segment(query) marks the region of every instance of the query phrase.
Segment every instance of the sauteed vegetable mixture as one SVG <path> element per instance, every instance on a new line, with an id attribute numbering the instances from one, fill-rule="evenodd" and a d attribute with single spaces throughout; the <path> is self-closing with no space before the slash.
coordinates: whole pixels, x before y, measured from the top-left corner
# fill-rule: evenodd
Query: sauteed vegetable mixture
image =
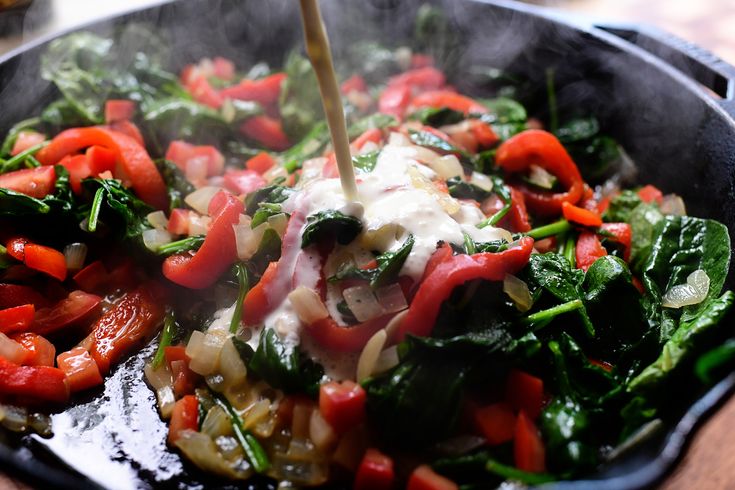
<path id="1" fill-rule="evenodd" d="M 238 66 L 220 56 L 190 64 L 177 76 L 164 69 L 165 43 L 135 25 L 123 37 L 146 49 L 130 51 L 87 32 L 54 41 L 42 61 L 42 76 L 58 88 L 58 99 L 9 131 L 0 150 L 0 419 L 7 429 L 51 434 L 47 414 L 96 391 L 116 365 L 151 340 L 159 345 L 144 371 L 162 418 L 169 424 L 168 444 L 198 468 L 233 480 L 260 474 L 301 485 L 341 482 L 358 489 L 483 487 L 509 479 L 533 484 L 585 475 L 656 431 L 681 399 L 688 404 L 732 354 L 734 349 L 712 347 L 734 295 L 722 289 L 729 269 L 730 241 L 725 225 L 687 215 L 682 199 L 650 185 L 622 189 L 633 163 L 613 139 L 604 135 L 593 115 L 556 109 L 553 71 L 548 71 L 548 103 L 531 118 L 522 103 L 527 85 L 497 70 L 483 70 L 486 90 L 474 98 L 456 91 L 443 46 L 431 42 L 443 19 L 430 9 L 421 9 L 415 46 L 390 49 L 373 43 L 353 45 L 340 68 L 360 202 L 348 202 L 342 193 L 314 76 L 308 61 L 296 51 L 280 67 Z"/>

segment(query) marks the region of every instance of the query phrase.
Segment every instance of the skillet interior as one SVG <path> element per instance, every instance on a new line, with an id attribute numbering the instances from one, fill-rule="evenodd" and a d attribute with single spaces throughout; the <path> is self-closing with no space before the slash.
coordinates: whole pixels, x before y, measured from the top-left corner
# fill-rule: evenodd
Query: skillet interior
<path id="1" fill-rule="evenodd" d="M 450 57 L 460 71 L 448 75 L 464 90 L 480 94 L 483 89 L 462 72 L 468 67 L 480 64 L 504 68 L 529 78 L 531 86 L 544 87 L 545 67 L 555 67 L 560 108 L 584 107 L 598 116 L 604 129 L 620 141 L 639 167 L 639 180 L 682 195 L 691 214 L 720 220 L 735 231 L 735 123 L 701 87 L 646 53 L 599 30 L 585 29 L 549 18 L 533 9 L 515 4 L 466 0 L 451 2 L 441 1 L 455 28 L 468 34 L 468 43 Z M 178 455 L 165 450 L 165 425 L 158 419 L 153 396 L 141 379 L 144 359 L 150 355 L 150 347 L 121 365 L 101 390 L 78 400 L 78 404 L 53 417 L 56 436 L 47 442 L 35 437 L 6 441 L 6 446 L 0 446 L 0 459 L 8 460 L 9 467 L 39 482 L 78 488 L 93 484 L 41 470 L 40 461 L 67 474 L 67 469 L 54 453 L 107 488 L 222 486 L 182 463 Z M 190 61 L 205 56 L 224 55 L 243 67 L 263 59 L 279 64 L 285 52 L 302 41 L 295 4 L 292 0 L 247 1 L 219 0 L 189 0 L 164 5 L 91 25 L 90 29 L 111 36 L 115 27 L 134 20 L 159 24 L 171 41 L 171 68 L 177 70 Z M 681 451 L 680 440 L 692 431 L 692 424 L 730 392 L 734 379 L 728 378 L 704 396 L 678 428 L 657 436 L 636 452 L 591 476 L 602 486 L 634 488 L 649 484 L 661 476 Z M 322 2 L 333 46 L 338 53 L 355 37 L 401 41 L 409 36 L 418 0 L 374 0 L 345 4 L 337 0 Z M 4 133 L 13 123 L 32 114 L 55 97 L 54 89 L 38 76 L 39 55 L 46 49 L 44 41 L 0 61 L 0 132 Z M 531 104 L 540 103 L 543 93 L 530 97 Z M 732 273 L 727 285 L 733 286 Z"/>

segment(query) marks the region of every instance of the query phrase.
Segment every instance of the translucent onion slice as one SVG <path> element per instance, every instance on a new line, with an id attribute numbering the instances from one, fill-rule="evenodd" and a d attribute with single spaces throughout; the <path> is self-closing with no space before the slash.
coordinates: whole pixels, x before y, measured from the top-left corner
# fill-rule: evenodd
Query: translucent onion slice
<path id="1" fill-rule="evenodd" d="M 204 471 L 235 479 L 248 479 L 252 474 L 252 470 L 249 465 L 243 465 L 241 461 L 237 464 L 233 464 L 224 459 L 214 442 L 209 436 L 203 433 L 189 430 L 181 431 L 179 438 L 175 444 L 186 456 L 191 462 Z"/>
<path id="2" fill-rule="evenodd" d="M 223 377 L 225 386 L 233 386 L 244 382 L 247 375 L 247 369 L 232 341 L 228 338 L 224 343 L 220 352 L 219 367 L 219 372 Z"/>
<path id="3" fill-rule="evenodd" d="M 257 252 L 264 233 L 268 227 L 268 223 L 263 223 L 257 226 L 255 229 L 252 229 L 249 221 L 245 223 L 239 223 L 233 226 L 235 237 L 238 256 L 241 260 L 248 260 Z"/>
<path id="4" fill-rule="evenodd" d="M 534 164 L 530 164 L 530 170 L 528 176 L 528 180 L 535 185 L 544 189 L 552 189 L 556 183 L 557 179 L 555 176 L 543 168 Z"/>
<path id="5" fill-rule="evenodd" d="M 337 440 L 337 435 L 334 430 L 322 416 L 319 410 L 314 410 L 311 415 L 309 426 L 309 438 L 314 444 L 317 449 L 323 453 L 326 453 L 333 447 Z"/>
<path id="6" fill-rule="evenodd" d="M 63 251 L 67 268 L 70 270 L 80 270 L 84 265 L 88 249 L 87 245 L 83 243 L 71 243 L 73 244 L 66 245 Z"/>
<path id="7" fill-rule="evenodd" d="M 193 183 L 198 183 L 206 180 L 208 168 L 208 158 L 203 156 L 190 158 L 186 162 L 185 171 L 185 175 L 188 180 Z"/>
<path id="8" fill-rule="evenodd" d="M 488 192 L 492 191 L 493 187 L 493 183 L 491 179 L 486 175 L 479 172 L 473 172 L 470 181 L 471 183 L 479 188 Z"/>
<path id="9" fill-rule="evenodd" d="M 375 294 L 376 298 L 385 313 L 393 313 L 401 311 L 408 307 L 403 291 L 399 284 L 392 284 L 376 289 Z"/>
<path id="10" fill-rule="evenodd" d="M 687 214 L 685 203 L 681 197 L 675 194 L 669 194 L 663 197 L 660 209 L 663 214 L 668 215 L 686 216 Z"/>
<path id="11" fill-rule="evenodd" d="M 662 306 L 669 308 L 679 308 L 700 303 L 706 298 L 709 291 L 710 280 L 705 271 L 698 269 L 691 273 L 687 278 L 686 284 L 675 285 L 665 293 L 662 299 Z"/>
<path id="12" fill-rule="evenodd" d="M 189 217 L 189 221 L 188 236 L 206 235 L 208 233 L 209 227 L 211 223 L 211 218 L 208 216 L 202 216 L 197 214 L 191 211 Z"/>
<path id="13" fill-rule="evenodd" d="M 357 320 L 361 322 L 367 321 L 385 314 L 385 312 L 374 295 L 371 288 L 367 285 L 360 285 L 348 288 L 343 291 L 343 296 L 345 301 Z"/>
<path id="14" fill-rule="evenodd" d="M 379 330 L 368 340 L 363 349 L 358 360 L 356 372 L 356 380 L 361 383 L 372 375 L 376 364 L 379 357 L 387 340 L 387 334 L 385 330 Z"/>
<path id="15" fill-rule="evenodd" d="M 171 234 L 164 229 L 158 229 L 154 228 L 144 230 L 142 234 L 144 244 L 150 251 L 157 252 L 160 247 L 171 242 L 173 238 Z"/>
<path id="16" fill-rule="evenodd" d="M 168 224 L 168 220 L 165 215 L 163 211 L 160 210 L 149 213 L 147 216 L 147 220 L 150 225 L 157 229 L 161 229 L 163 230 L 167 229 Z"/>
<path id="17" fill-rule="evenodd" d="M 21 344 L 11 339 L 6 335 L 0 331 L 0 356 L 11 362 L 18 364 L 21 364 L 27 356 L 28 352 Z"/>
<path id="18" fill-rule="evenodd" d="M 299 286 L 287 296 L 300 320 L 306 324 L 309 325 L 319 320 L 326 318 L 329 314 L 319 295 L 313 290 L 304 286 Z"/>
<path id="19" fill-rule="evenodd" d="M 214 439 L 220 436 L 232 434 L 232 423 L 228 414 L 220 407 L 216 405 L 209 409 L 202 423 L 201 431 L 213 439 Z"/>
<path id="20" fill-rule="evenodd" d="M 0 424 L 7 429 L 16 432 L 22 432 L 26 431 L 29 422 L 28 419 L 28 410 L 24 407 L 20 407 L 12 405 L 0 405 Z"/>
<path id="21" fill-rule="evenodd" d="M 453 177 L 461 177 L 464 172 L 462 167 L 458 159 L 455 155 L 444 155 L 435 160 L 431 166 L 434 171 L 444 180 L 447 180 Z"/>
<path id="22" fill-rule="evenodd" d="M 269 227 L 272 229 L 282 238 L 285 232 L 288 221 L 288 216 L 284 213 L 280 213 L 269 217 L 267 221 Z"/>
<path id="23" fill-rule="evenodd" d="M 156 395 L 158 407 L 162 418 L 167 419 L 171 417 L 175 403 L 175 397 L 172 386 L 164 386 L 156 390 Z"/>
<path id="24" fill-rule="evenodd" d="M 506 274 L 503 284 L 503 290 L 514 302 L 519 311 L 524 312 L 528 311 L 531 307 L 533 303 L 529 289 L 526 283 L 517 277 L 510 274 Z"/>
<path id="25" fill-rule="evenodd" d="M 149 384 L 156 390 L 168 386 L 172 386 L 173 384 L 172 374 L 167 363 L 162 363 L 158 368 L 154 369 L 151 363 L 146 363 L 144 370 L 145 377 Z"/>
<path id="26" fill-rule="evenodd" d="M 215 194 L 221 190 L 219 187 L 209 186 L 204 186 L 187 195 L 184 200 L 187 205 L 202 215 L 208 215 L 208 209 L 211 201 Z"/>
<path id="27" fill-rule="evenodd" d="M 190 359 L 190 369 L 198 374 L 205 376 L 212 374 L 216 369 L 218 365 L 221 350 L 227 337 L 224 332 L 211 332 L 206 334 L 200 331 L 194 330 L 186 347 L 186 354 Z"/>
<path id="28" fill-rule="evenodd" d="M 381 374 L 388 371 L 398 365 L 400 360 L 399 358 L 397 346 L 395 345 L 387 348 L 381 352 L 373 368 L 372 374 L 375 375 Z"/>

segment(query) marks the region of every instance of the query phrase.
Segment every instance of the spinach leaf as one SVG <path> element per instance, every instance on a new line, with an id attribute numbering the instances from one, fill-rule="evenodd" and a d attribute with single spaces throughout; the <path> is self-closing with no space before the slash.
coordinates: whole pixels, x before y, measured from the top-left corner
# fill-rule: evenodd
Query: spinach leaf
<path id="1" fill-rule="evenodd" d="M 485 190 L 469 182 L 465 181 L 460 177 L 456 177 L 453 177 L 447 180 L 448 189 L 451 196 L 460 199 L 473 199 L 478 201 L 482 201 L 492 193 Z"/>
<path id="2" fill-rule="evenodd" d="M 409 119 L 417 120 L 421 122 L 425 125 L 431 126 L 436 128 L 447 125 L 456 124 L 466 119 L 464 113 L 445 107 L 438 108 L 430 107 L 425 107 L 418 110 L 409 115 Z"/>
<path id="3" fill-rule="evenodd" d="M 372 84 L 384 82 L 387 78 L 401 71 L 401 67 L 398 62 L 395 50 L 392 50 L 377 42 L 358 42 L 352 44 L 348 49 L 347 54 L 342 61 L 346 64 L 346 69 L 341 72 L 351 74 L 360 73 L 369 84 Z"/>
<path id="4" fill-rule="evenodd" d="M 180 240 L 174 241 L 160 246 L 157 251 L 157 255 L 168 256 L 185 252 L 198 250 L 203 244 L 205 239 L 205 235 L 197 235 L 184 238 Z"/>
<path id="5" fill-rule="evenodd" d="M 291 173 L 301 167 L 303 161 L 316 156 L 324 149 L 330 140 L 330 136 L 327 124 L 324 120 L 316 123 L 310 131 L 297 143 L 281 154 L 284 168 Z"/>
<path id="6" fill-rule="evenodd" d="M 605 222 L 630 222 L 633 210 L 643 202 L 635 191 L 629 190 L 625 190 L 612 199 L 608 208 L 604 215 Z"/>
<path id="7" fill-rule="evenodd" d="M 161 149 L 166 147 L 172 136 L 201 144 L 219 144 L 225 139 L 233 134 L 231 126 L 226 122 L 220 113 L 208 107 L 187 99 L 177 98 L 160 99 L 151 103 L 144 115 L 144 120 L 154 141 L 158 144 Z"/>
<path id="8" fill-rule="evenodd" d="M 310 131 L 317 122 L 325 119 L 316 76 L 309 61 L 298 53 L 294 51 L 288 57 L 283 68 L 287 76 L 282 84 L 279 99 L 280 110 L 284 131 L 292 141 L 299 141 Z"/>
<path id="9" fill-rule="evenodd" d="M 323 368 L 308 357 L 300 352 L 297 348 L 286 345 L 273 329 L 268 329 L 261 334 L 259 346 L 248 363 L 248 368 L 273 387 L 289 393 L 306 393 L 314 397 L 318 392 L 319 383 L 323 375 Z"/>
<path id="10" fill-rule="evenodd" d="M 324 240 L 333 239 L 338 243 L 344 245 L 348 244 L 353 241 L 362 230 L 362 224 L 361 220 L 353 216 L 346 215 L 336 210 L 325 210 L 307 217 L 306 224 L 303 230 L 302 237 L 301 247 L 304 248 L 312 244 L 320 242 Z"/>
<path id="11" fill-rule="evenodd" d="M 707 386 L 713 384 L 716 380 L 732 371 L 733 361 L 735 361 L 735 339 L 728 339 L 725 343 L 714 348 L 701 355 L 697 360 L 695 364 L 695 372 L 700 381 Z"/>
<path id="12" fill-rule="evenodd" d="M 352 163 L 354 167 L 364 172 L 372 172 L 377 164 L 377 159 L 381 151 L 377 150 L 372 152 L 356 155 L 352 157 Z"/>
<path id="13" fill-rule="evenodd" d="M 600 129 L 598 120 L 594 117 L 582 117 L 569 120 L 560 126 L 555 133 L 560 142 L 564 144 L 572 143 L 590 139 L 597 135 Z"/>
<path id="14" fill-rule="evenodd" d="M 657 223 L 663 219 L 663 215 L 655 204 L 651 204 L 641 203 L 633 209 L 630 214 L 629 221 L 632 232 L 630 263 L 633 270 L 640 273 L 644 266 L 650 255 L 654 237 L 654 230 Z"/>
<path id="15" fill-rule="evenodd" d="M 9 156 L 15 143 L 19 133 L 24 130 L 35 129 L 41 122 L 40 118 L 36 117 L 26 119 L 15 124 L 8 132 L 0 148 L 0 157 L 4 157 Z"/>
<path id="16" fill-rule="evenodd" d="M 409 129 L 409 136 L 412 142 L 417 145 L 422 146 L 444 153 L 452 153 L 467 161 L 471 159 L 469 154 L 436 135 L 427 131 L 418 131 Z"/>
<path id="17" fill-rule="evenodd" d="M 183 173 L 175 163 L 162 159 L 155 162 L 158 169 L 166 185 L 169 199 L 169 210 L 185 207 L 184 198 L 195 190 L 195 187 L 188 181 Z"/>
<path id="18" fill-rule="evenodd" d="M 147 221 L 147 216 L 153 209 L 147 204 L 138 198 L 118 180 L 112 179 L 83 179 L 82 184 L 84 189 L 96 196 L 100 196 L 96 205 L 93 200 L 92 205 L 83 207 L 80 212 L 89 214 L 89 223 L 96 222 L 98 217 L 112 230 L 124 230 L 123 237 L 135 239 L 140 238 L 143 231 L 150 228 Z M 88 224 L 88 231 L 94 232 L 94 230 Z"/>
<path id="19" fill-rule="evenodd" d="M 245 200 L 246 210 L 246 214 L 251 215 L 252 216 L 258 209 L 261 203 L 277 204 L 286 201 L 294 192 L 292 188 L 274 184 L 262 188 L 250 194 L 248 194 Z"/>
<path id="20" fill-rule="evenodd" d="M 378 266 L 370 283 L 371 287 L 376 288 L 383 286 L 392 282 L 397 279 L 399 273 L 410 253 L 414 244 L 414 239 L 413 235 L 409 235 L 403 245 L 396 252 L 386 252 L 378 256 L 376 259 Z"/>
<path id="21" fill-rule="evenodd" d="M 518 101 L 505 97 L 501 97 L 493 99 L 482 99 L 478 101 L 488 108 L 489 112 L 481 116 L 482 120 L 492 125 L 496 124 L 519 123 L 525 123 L 528 117 L 526 109 Z"/>
<path id="22" fill-rule="evenodd" d="M 271 228 L 265 231 L 255 254 L 247 262 L 248 269 L 255 277 L 260 277 L 270 263 L 276 261 L 280 258 L 281 250 L 281 240 L 277 232 Z"/>

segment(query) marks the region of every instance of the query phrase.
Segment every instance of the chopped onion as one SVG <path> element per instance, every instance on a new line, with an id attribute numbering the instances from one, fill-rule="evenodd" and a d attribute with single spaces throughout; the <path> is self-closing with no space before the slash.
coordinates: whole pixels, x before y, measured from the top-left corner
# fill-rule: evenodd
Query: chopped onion
<path id="1" fill-rule="evenodd" d="M 675 194 L 668 194 L 663 197 L 660 209 L 663 214 L 668 215 L 686 216 L 687 214 L 685 203 L 681 197 Z"/>
<path id="2" fill-rule="evenodd" d="M 208 169 L 208 157 L 202 156 L 189 158 L 186 162 L 185 167 L 185 173 L 186 179 L 193 183 L 200 183 L 206 180 Z"/>
<path id="3" fill-rule="evenodd" d="M 270 413 L 270 401 L 267 399 L 262 399 L 251 406 L 243 420 L 243 427 L 247 430 L 255 426 L 265 419 Z"/>
<path id="4" fill-rule="evenodd" d="M 286 481 L 298 488 L 305 486 L 310 487 L 320 485 L 326 482 L 328 475 L 329 466 L 312 446 L 308 460 L 302 456 L 296 457 L 287 454 L 277 453 L 273 456 L 271 469 L 269 475 L 281 480 Z"/>
<path id="5" fill-rule="evenodd" d="M 397 346 L 393 346 L 389 347 L 381 352 L 373 368 L 372 374 L 375 375 L 384 373 L 398 365 L 400 360 L 399 358 Z"/>
<path id="6" fill-rule="evenodd" d="M 184 200 L 186 204 L 199 213 L 203 215 L 208 215 L 208 209 L 211 201 L 215 194 L 221 190 L 219 187 L 209 186 L 204 186 L 187 195 Z"/>
<path id="7" fill-rule="evenodd" d="M 528 175 L 528 180 L 535 185 L 544 189 L 552 189 L 556 183 L 557 179 L 554 175 L 550 173 L 546 170 L 538 165 L 532 164 L 530 166 L 530 171 Z"/>
<path id="8" fill-rule="evenodd" d="M 83 243 L 70 243 L 72 244 L 66 245 L 63 251 L 67 268 L 70 270 L 80 270 L 84 265 L 88 249 L 87 245 Z"/>
<path id="9" fill-rule="evenodd" d="M 357 320 L 361 322 L 367 321 L 380 316 L 385 313 L 383 309 L 375 297 L 371 288 L 367 285 L 360 285 L 348 288 L 343 291 L 343 296 L 345 301 Z"/>
<path id="10" fill-rule="evenodd" d="M 473 172 L 471 176 L 470 182 L 474 185 L 487 192 L 491 192 L 493 188 L 493 181 L 486 175 L 479 172 Z"/>
<path id="11" fill-rule="evenodd" d="M 297 402 L 294 406 L 293 410 L 291 432 L 293 439 L 304 439 L 308 437 L 309 433 L 309 424 L 311 416 L 311 413 L 314 409 L 311 403 Z"/>
<path id="12" fill-rule="evenodd" d="M 220 113 L 224 121 L 229 124 L 233 122 L 236 115 L 236 111 L 235 107 L 230 98 L 226 98 L 223 102 L 220 109 Z"/>
<path id="13" fill-rule="evenodd" d="M 304 286 L 300 286 L 288 294 L 288 298 L 294 310 L 302 322 L 309 325 L 330 315 L 329 314 L 319 295 L 312 289 Z"/>
<path id="14" fill-rule="evenodd" d="M 365 154 L 370 153 L 379 149 L 380 148 L 378 144 L 373 141 L 366 141 L 359 150 L 359 154 Z"/>
<path id="15" fill-rule="evenodd" d="M 319 410 L 313 410 L 311 415 L 309 427 L 309 439 L 313 442 L 317 449 L 323 453 L 327 452 L 333 447 L 337 440 L 337 435 L 329 423 L 324 419 Z"/>
<path id="16" fill-rule="evenodd" d="M 389 135 L 388 142 L 389 145 L 398 146 L 407 146 L 411 144 L 411 143 L 407 137 L 401 133 L 396 131 L 392 131 Z"/>
<path id="17" fill-rule="evenodd" d="M 395 243 L 397 236 L 404 230 L 401 226 L 395 223 L 388 223 L 377 228 L 367 229 L 360 238 L 360 245 L 367 250 L 387 250 Z M 370 259 L 371 261 L 374 257 Z"/>
<path id="18" fill-rule="evenodd" d="M 188 236 L 205 235 L 208 233 L 211 222 L 211 218 L 208 216 L 202 216 L 190 211 L 189 220 Z"/>
<path id="19" fill-rule="evenodd" d="M 506 274 L 503 284 L 503 290 L 514 302 L 518 310 L 522 312 L 526 312 L 531 308 L 533 301 L 527 284 L 522 280 L 510 274 Z"/>
<path id="20" fill-rule="evenodd" d="M 428 166 L 433 169 L 435 163 L 441 156 L 440 154 L 428 148 L 422 146 L 418 146 L 414 145 L 413 148 L 415 152 L 414 156 L 416 160 Z"/>
<path id="21" fill-rule="evenodd" d="M 9 430 L 16 432 L 22 432 L 26 431 L 28 424 L 28 412 L 26 408 L 12 405 L 0 405 L 0 424 Z"/>
<path id="22" fill-rule="evenodd" d="M 238 257 L 241 260 L 248 260 L 257 252 L 264 233 L 268 227 L 268 223 L 262 223 L 254 229 L 251 226 L 249 222 L 247 223 L 239 223 L 233 226 Z"/>
<path id="23" fill-rule="evenodd" d="M 710 279 L 704 270 L 698 269 L 691 273 L 687 278 L 686 284 L 675 285 L 665 293 L 662 299 L 662 306 L 670 308 L 679 308 L 700 303 L 706 298 L 709 291 Z"/>
<path id="24" fill-rule="evenodd" d="M 387 339 L 387 335 L 386 331 L 381 329 L 372 336 L 365 345 L 358 360 L 356 374 L 356 380 L 361 383 L 372 375 L 376 363 L 385 344 Z"/>
<path id="25" fill-rule="evenodd" d="M 243 464 L 242 460 L 238 461 L 239 464 L 231 464 L 221 455 L 213 440 L 207 435 L 203 433 L 190 430 L 180 431 L 180 435 L 175 444 L 186 456 L 195 465 L 206 472 L 213 473 L 230 478 L 243 480 L 249 478 L 252 474 L 252 470 L 249 465 Z"/>
<path id="26" fill-rule="evenodd" d="M 444 155 L 434 161 L 431 167 L 444 181 L 454 177 L 461 177 L 464 172 L 462 167 L 458 159 L 455 155 Z"/>
<path id="27" fill-rule="evenodd" d="M 159 367 L 154 369 L 152 363 L 146 363 L 144 370 L 145 377 L 149 384 L 156 390 L 160 389 L 167 386 L 172 386 L 173 384 L 172 374 L 167 363 L 162 363 Z"/>
<path id="28" fill-rule="evenodd" d="M 110 170 L 106 170 L 97 175 L 100 179 L 109 180 L 114 180 L 114 177 L 111 171 Z"/>
<path id="29" fill-rule="evenodd" d="M 157 402 L 162 418 L 166 419 L 170 418 L 171 414 L 172 414 L 175 402 L 175 397 L 172 386 L 165 386 L 156 390 L 156 394 Z"/>
<path id="30" fill-rule="evenodd" d="M 171 242 L 173 238 L 171 234 L 167 230 L 154 228 L 144 230 L 142 234 L 144 244 L 150 251 L 157 252 L 160 247 Z"/>
<path id="31" fill-rule="evenodd" d="M 402 46 L 397 48 L 394 52 L 394 59 L 396 63 L 403 71 L 407 70 L 411 67 L 412 55 L 412 51 L 410 47 Z"/>
<path id="32" fill-rule="evenodd" d="M 147 216 L 147 220 L 150 225 L 157 229 L 161 229 L 163 230 L 167 229 L 168 224 L 168 220 L 165 215 L 163 211 L 158 210 L 150 213 Z"/>
<path id="33" fill-rule="evenodd" d="M 385 313 L 392 313 L 404 310 L 408 307 L 405 296 L 404 295 L 402 289 L 399 284 L 393 284 L 379 288 L 375 292 L 376 299 Z"/>
<path id="34" fill-rule="evenodd" d="M 212 374 L 216 369 L 219 362 L 220 353 L 226 339 L 226 333 L 217 331 L 206 334 L 195 330 L 192 334 L 186 348 L 186 354 L 190 359 L 189 368 L 196 373 L 205 376 Z"/>
<path id="35" fill-rule="evenodd" d="M 288 221 L 288 216 L 284 213 L 280 213 L 269 217 L 267 221 L 269 227 L 272 229 L 282 238 L 285 233 Z"/>
<path id="36" fill-rule="evenodd" d="M 201 431 L 213 439 L 225 435 L 230 435 L 233 431 L 230 416 L 219 406 L 216 405 L 209 409 L 202 423 Z"/>
<path id="37" fill-rule="evenodd" d="M 21 364 L 28 354 L 28 351 L 19 343 L 11 339 L 4 333 L 0 332 L 0 356 L 13 363 L 17 364 Z"/>
<path id="38" fill-rule="evenodd" d="M 263 177 L 266 181 L 270 183 L 277 179 L 281 178 L 285 178 L 287 179 L 289 175 L 287 170 L 281 165 L 274 165 L 264 173 Z"/>
<path id="39" fill-rule="evenodd" d="M 247 375 L 247 369 L 241 358 L 239 353 L 231 340 L 229 339 L 225 341 L 220 353 L 219 366 L 219 372 L 223 377 L 226 386 L 233 386 L 244 382 Z"/>

